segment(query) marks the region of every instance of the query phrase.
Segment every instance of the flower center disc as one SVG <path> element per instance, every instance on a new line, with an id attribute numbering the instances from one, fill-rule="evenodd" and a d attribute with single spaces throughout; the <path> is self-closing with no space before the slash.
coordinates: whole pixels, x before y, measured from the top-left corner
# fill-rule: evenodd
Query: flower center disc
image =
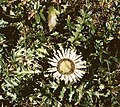
<path id="1" fill-rule="evenodd" d="M 75 66 L 72 60 L 68 59 L 61 59 L 58 63 L 57 69 L 58 67 L 58 72 L 63 73 L 61 74 L 66 74 L 66 75 L 70 74 L 74 72 Z"/>

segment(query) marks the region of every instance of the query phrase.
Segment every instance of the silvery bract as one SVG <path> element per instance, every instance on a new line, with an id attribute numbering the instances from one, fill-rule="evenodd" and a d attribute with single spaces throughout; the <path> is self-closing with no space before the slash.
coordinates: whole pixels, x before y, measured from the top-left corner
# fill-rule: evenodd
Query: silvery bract
<path id="1" fill-rule="evenodd" d="M 52 67 L 50 68 L 48 68 L 48 72 L 53 72 L 53 76 L 57 79 L 60 79 L 65 81 L 65 83 L 68 83 L 69 81 L 72 82 L 74 81 L 75 82 L 80 79 L 78 78 L 82 78 L 83 74 L 85 74 L 85 71 L 83 69 L 87 67 L 83 64 L 85 64 L 85 61 L 82 61 L 82 57 L 81 55 L 77 55 L 75 50 L 68 49 L 64 50 L 61 46 L 61 49 L 56 51 L 58 52 L 56 53 L 54 53 L 54 57 L 53 58 L 49 58 L 49 59 L 48 63 L 51 64 Z"/>

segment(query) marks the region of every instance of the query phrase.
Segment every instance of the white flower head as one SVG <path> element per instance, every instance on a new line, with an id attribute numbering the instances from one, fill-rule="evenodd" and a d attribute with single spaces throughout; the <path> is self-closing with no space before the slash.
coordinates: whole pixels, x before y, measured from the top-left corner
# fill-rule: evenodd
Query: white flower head
<path id="1" fill-rule="evenodd" d="M 69 49 L 64 50 L 61 46 L 60 50 L 56 50 L 58 51 L 55 53 L 54 52 L 54 56 L 53 58 L 49 58 L 49 59 L 48 63 L 52 65 L 52 67 L 50 68 L 48 68 L 48 72 L 53 72 L 53 76 L 57 79 L 60 79 L 65 81 L 65 83 L 68 83 L 69 81 L 71 82 L 75 81 L 73 82 L 77 82 L 77 79 L 78 81 L 80 77 L 81 79 L 84 73 L 85 75 L 85 71 L 82 69 L 84 69 L 87 67 L 83 64 L 85 64 L 85 61 L 82 61 L 82 57 L 81 55 L 77 55 L 75 50 Z"/>

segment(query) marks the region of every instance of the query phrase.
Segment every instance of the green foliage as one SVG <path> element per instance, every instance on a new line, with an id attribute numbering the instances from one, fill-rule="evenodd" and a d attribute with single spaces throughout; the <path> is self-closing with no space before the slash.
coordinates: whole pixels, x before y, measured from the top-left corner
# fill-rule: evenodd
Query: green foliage
<path id="1" fill-rule="evenodd" d="M 0 85 L 1 83 L 0 92 L 0 106 L 3 107 L 69 107 L 120 107 L 120 69 L 120 29 L 120 4 L 119 0 L 1 0 L 0 3 Z M 47 72 L 47 70 L 50 66 L 48 63 L 48 58 L 53 56 L 53 51 L 59 49 L 61 45 L 65 48 L 73 47 L 77 50 L 77 54 L 82 53 L 84 61 L 85 59 L 87 63 L 86 75 L 76 83 L 71 83 L 65 84 L 64 81 L 60 81 L 55 79 L 52 74 Z"/>

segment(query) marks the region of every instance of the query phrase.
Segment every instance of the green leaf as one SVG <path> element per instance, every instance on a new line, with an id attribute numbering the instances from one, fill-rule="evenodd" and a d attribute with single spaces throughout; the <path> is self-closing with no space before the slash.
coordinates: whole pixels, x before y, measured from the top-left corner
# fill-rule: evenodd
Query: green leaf
<path id="1" fill-rule="evenodd" d="M 64 96 L 64 94 L 66 90 L 66 89 L 67 88 L 63 87 L 61 92 L 60 93 L 59 99 L 60 98 L 62 100 Z"/>
<path id="2" fill-rule="evenodd" d="M 69 95 L 69 101 L 71 102 L 73 96 L 75 92 L 76 91 L 71 91 Z"/>
<path id="3" fill-rule="evenodd" d="M 18 72 L 14 72 L 14 73 L 19 75 L 26 74 L 36 74 L 42 72 L 39 70 L 34 70 L 36 71 L 30 70 L 25 70 L 27 71 Z"/>
<path id="4" fill-rule="evenodd" d="M 45 23 L 46 19 L 43 13 L 43 10 L 40 10 L 40 16 L 44 21 Z"/>
<path id="5" fill-rule="evenodd" d="M 40 16 L 37 12 L 35 15 L 35 17 L 36 23 L 39 24 L 40 22 Z"/>
<path id="6" fill-rule="evenodd" d="M 40 5 L 40 1 L 38 1 L 34 3 L 34 9 L 37 10 L 39 9 Z"/>
<path id="7" fill-rule="evenodd" d="M 18 83 L 16 81 L 12 80 L 11 79 L 11 83 L 15 86 L 18 86 Z"/>
<path id="8" fill-rule="evenodd" d="M 10 87 L 14 88 L 14 85 L 7 80 L 5 80 L 6 84 L 5 85 L 6 87 Z"/>
<path id="9" fill-rule="evenodd" d="M 55 82 L 51 82 L 50 80 L 51 88 L 53 88 L 55 91 L 58 87 L 58 84 Z"/>
<path id="10" fill-rule="evenodd" d="M 6 95 L 12 97 L 12 100 L 15 100 L 17 98 L 16 95 L 17 94 L 13 94 L 9 92 L 7 92 Z"/>
<path id="11" fill-rule="evenodd" d="M 42 100 L 41 106 L 43 106 L 47 99 L 47 98 L 48 97 L 44 96 L 43 95 Z"/>

